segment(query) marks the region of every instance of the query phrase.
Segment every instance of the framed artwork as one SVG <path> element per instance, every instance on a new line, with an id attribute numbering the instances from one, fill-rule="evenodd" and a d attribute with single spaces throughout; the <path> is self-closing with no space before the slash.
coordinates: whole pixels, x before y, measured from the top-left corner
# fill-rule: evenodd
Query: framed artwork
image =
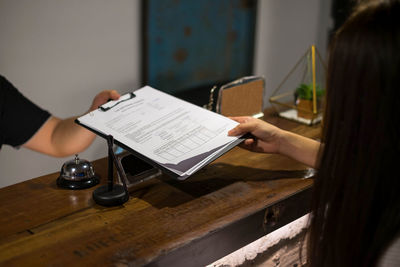
<path id="1" fill-rule="evenodd" d="M 254 43 L 257 1 L 253 0 L 204 0 L 200 1 L 182 0 L 142 0 L 143 13 L 142 75 L 142 83 L 174 95 L 190 92 L 204 90 L 205 99 L 207 103 L 209 91 L 213 85 L 225 83 L 251 74 L 253 66 Z"/>

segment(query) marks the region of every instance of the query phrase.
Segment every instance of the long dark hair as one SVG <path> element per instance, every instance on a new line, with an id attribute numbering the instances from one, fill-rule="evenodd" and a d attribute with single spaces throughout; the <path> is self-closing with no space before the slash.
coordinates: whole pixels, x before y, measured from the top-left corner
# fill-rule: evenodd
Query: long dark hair
<path id="1" fill-rule="evenodd" d="M 383 252 L 400 233 L 400 172 L 397 168 L 400 164 L 400 1 L 375 1 L 359 7 L 337 33 L 331 45 L 328 68 L 327 83 L 327 100 L 322 141 L 323 145 L 320 152 L 318 173 L 315 180 L 308 250 L 309 266 L 375 266 Z"/>

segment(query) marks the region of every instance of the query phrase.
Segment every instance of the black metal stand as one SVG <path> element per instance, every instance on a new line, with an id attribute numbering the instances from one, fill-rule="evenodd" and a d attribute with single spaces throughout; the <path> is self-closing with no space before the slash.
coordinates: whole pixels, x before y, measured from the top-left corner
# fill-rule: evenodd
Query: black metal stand
<path id="1" fill-rule="evenodd" d="M 108 150 L 108 184 L 98 187 L 93 193 L 93 198 L 96 203 L 103 206 L 116 206 L 121 205 L 126 202 L 129 198 L 129 194 L 127 188 L 125 180 L 127 179 L 120 162 L 117 160 L 113 150 L 113 136 L 109 135 L 107 136 Z M 116 167 L 119 175 L 120 175 L 123 185 L 114 184 L 113 173 L 113 167 L 114 163 Z"/>

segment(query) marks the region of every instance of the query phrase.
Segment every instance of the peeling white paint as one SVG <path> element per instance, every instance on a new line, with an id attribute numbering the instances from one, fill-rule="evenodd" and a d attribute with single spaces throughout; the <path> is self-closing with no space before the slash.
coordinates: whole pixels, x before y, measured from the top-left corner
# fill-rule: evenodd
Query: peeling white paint
<path id="1" fill-rule="evenodd" d="M 247 260 L 252 260 L 259 254 L 264 252 L 271 247 L 277 244 L 280 240 L 285 239 L 290 239 L 295 237 L 307 227 L 309 215 L 308 214 L 286 225 L 263 237 L 228 255 L 222 258 L 207 266 L 207 267 L 230 266 L 238 266 L 242 264 Z"/>

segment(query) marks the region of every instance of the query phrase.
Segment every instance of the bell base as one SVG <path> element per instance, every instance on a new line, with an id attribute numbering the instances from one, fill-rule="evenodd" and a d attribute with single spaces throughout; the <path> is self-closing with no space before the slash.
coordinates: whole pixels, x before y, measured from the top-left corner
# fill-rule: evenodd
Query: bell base
<path id="1" fill-rule="evenodd" d="M 129 195 L 126 191 L 123 186 L 118 184 L 114 184 L 112 190 L 110 191 L 109 192 L 108 185 L 104 185 L 97 188 L 93 191 L 93 198 L 96 203 L 103 206 L 119 206 L 123 204 L 128 201 L 129 197 Z"/>
<path id="2" fill-rule="evenodd" d="M 86 178 L 78 181 L 71 180 L 68 180 L 61 176 L 58 177 L 56 183 L 57 181 L 57 186 L 62 188 L 76 190 L 89 188 L 99 184 L 100 179 L 99 176 L 96 175 L 90 178 Z"/>

